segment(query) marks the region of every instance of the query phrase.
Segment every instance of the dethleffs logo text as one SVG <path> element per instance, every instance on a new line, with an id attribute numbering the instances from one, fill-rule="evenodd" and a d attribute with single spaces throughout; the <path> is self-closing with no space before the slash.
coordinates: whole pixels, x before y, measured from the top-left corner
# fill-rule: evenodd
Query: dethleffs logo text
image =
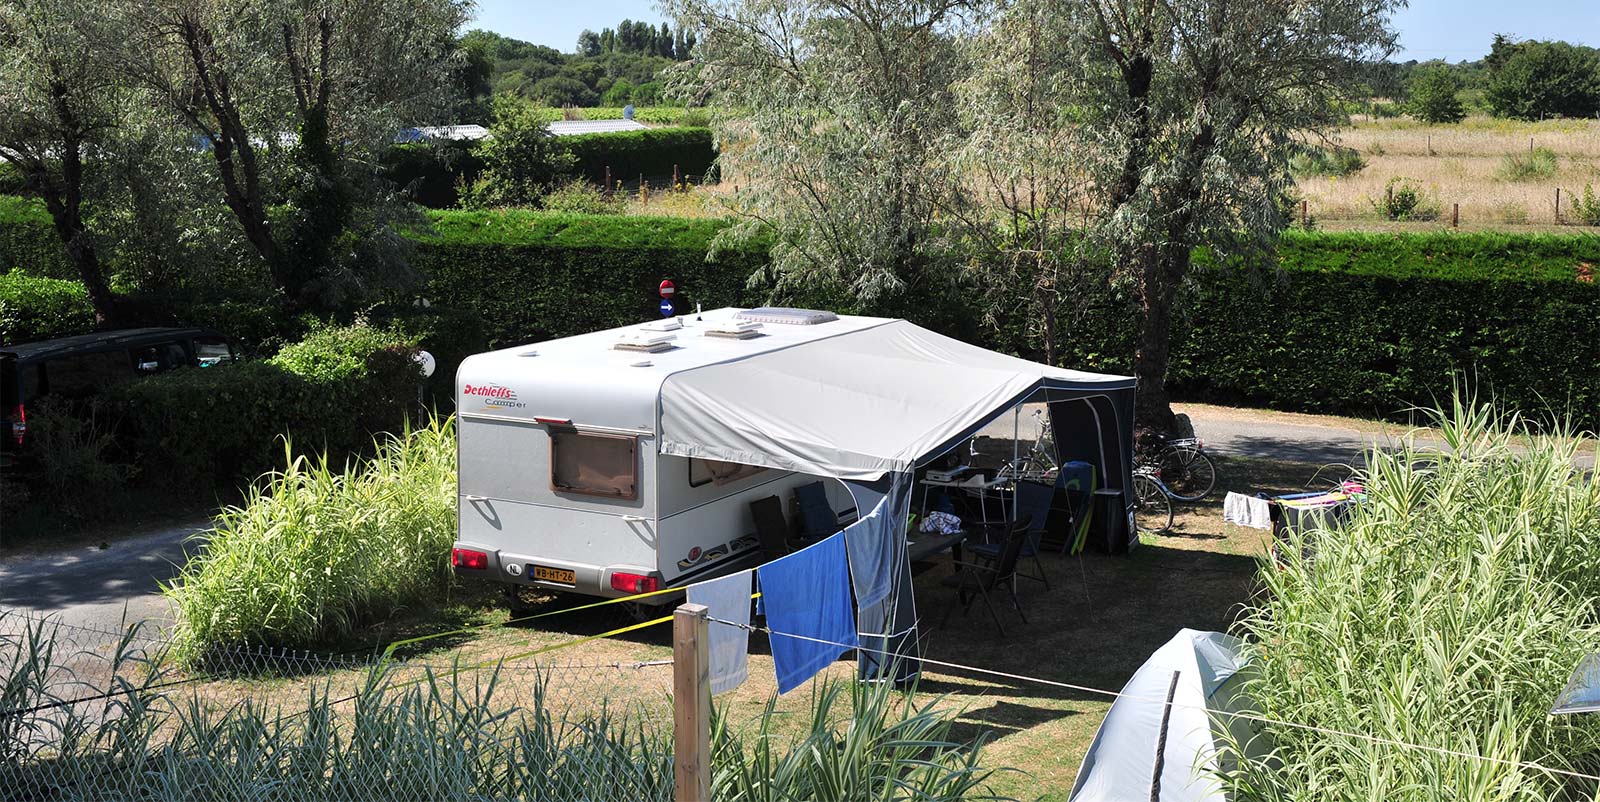
<path id="1" fill-rule="evenodd" d="M 526 404 L 519 401 L 516 392 L 508 387 L 497 385 L 478 385 L 466 384 L 461 392 L 465 396 L 477 396 L 483 398 L 484 406 L 488 408 L 503 408 L 507 409 L 524 408 Z"/>

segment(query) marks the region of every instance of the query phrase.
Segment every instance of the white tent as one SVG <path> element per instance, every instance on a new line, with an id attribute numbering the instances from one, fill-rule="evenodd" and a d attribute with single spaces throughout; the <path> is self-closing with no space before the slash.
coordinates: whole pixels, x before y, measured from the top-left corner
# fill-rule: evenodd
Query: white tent
<path id="1" fill-rule="evenodd" d="M 1113 704 L 1083 760 L 1069 802 L 1223 802 L 1228 799 L 1216 772 L 1226 768 L 1227 753 L 1218 751 L 1232 739 L 1241 746 L 1250 747 L 1252 753 L 1264 746 L 1248 719 L 1216 715 L 1220 712 L 1240 712 L 1243 708 L 1237 680 L 1244 666 L 1240 641 L 1224 634 L 1183 629 L 1142 664 Z"/>

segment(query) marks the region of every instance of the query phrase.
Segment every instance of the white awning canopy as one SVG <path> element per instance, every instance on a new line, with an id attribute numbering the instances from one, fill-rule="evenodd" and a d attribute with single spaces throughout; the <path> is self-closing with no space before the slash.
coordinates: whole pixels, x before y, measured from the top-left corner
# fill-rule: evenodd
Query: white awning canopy
<path id="1" fill-rule="evenodd" d="M 920 459 L 965 436 L 1039 389 L 1081 393 L 1130 389 L 1133 378 L 1060 369 L 1001 354 L 940 335 L 902 320 L 891 321 L 725 362 L 686 369 L 666 377 L 660 392 L 659 450 L 665 454 L 729 461 L 853 480 L 875 480 L 889 473 L 909 471 Z"/>

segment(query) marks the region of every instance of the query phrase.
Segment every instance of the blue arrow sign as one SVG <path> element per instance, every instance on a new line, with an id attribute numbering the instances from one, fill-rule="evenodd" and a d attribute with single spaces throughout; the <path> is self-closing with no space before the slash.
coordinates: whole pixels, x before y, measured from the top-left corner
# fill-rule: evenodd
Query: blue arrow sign
<path id="1" fill-rule="evenodd" d="M 675 307 L 673 303 L 670 299 L 663 299 L 659 306 L 660 311 L 663 317 L 672 317 L 675 312 Z"/>

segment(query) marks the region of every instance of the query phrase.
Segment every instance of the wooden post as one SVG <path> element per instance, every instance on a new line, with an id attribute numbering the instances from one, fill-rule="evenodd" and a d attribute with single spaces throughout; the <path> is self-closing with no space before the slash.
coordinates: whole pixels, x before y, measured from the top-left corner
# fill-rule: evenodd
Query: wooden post
<path id="1" fill-rule="evenodd" d="M 649 185 L 644 181 L 642 176 L 641 176 L 639 195 L 641 204 L 647 204 L 649 199 Z"/>
<path id="2" fill-rule="evenodd" d="M 1389 219 L 1394 219 L 1393 190 L 1393 186 L 1391 185 L 1386 188 L 1386 199 L 1385 214 L 1391 218 Z"/>
<path id="3" fill-rule="evenodd" d="M 709 668 L 709 609 L 704 605 L 684 603 L 674 613 L 673 633 L 674 769 L 676 802 L 710 802 L 710 725 L 711 703 Z"/>
<path id="4" fill-rule="evenodd" d="M 605 193 L 608 198 L 612 195 L 612 185 L 611 170 L 608 164 L 604 168 L 604 179 Z"/>
<path id="5" fill-rule="evenodd" d="M 680 172 L 678 164 L 673 164 L 673 176 L 672 185 L 673 191 L 678 191 L 680 183 Z"/>
<path id="6" fill-rule="evenodd" d="M 1459 203 L 1453 203 L 1451 223 L 1452 228 L 1459 228 Z"/>
<path id="7" fill-rule="evenodd" d="M 1308 227 L 1308 202 L 1306 199 L 1302 199 L 1300 205 L 1300 212 L 1301 224 L 1303 229 Z"/>
<path id="8" fill-rule="evenodd" d="M 1555 203 L 1554 207 L 1555 213 L 1555 221 L 1558 225 L 1562 223 L 1561 214 L 1561 188 L 1556 186 L 1555 193 Z"/>

